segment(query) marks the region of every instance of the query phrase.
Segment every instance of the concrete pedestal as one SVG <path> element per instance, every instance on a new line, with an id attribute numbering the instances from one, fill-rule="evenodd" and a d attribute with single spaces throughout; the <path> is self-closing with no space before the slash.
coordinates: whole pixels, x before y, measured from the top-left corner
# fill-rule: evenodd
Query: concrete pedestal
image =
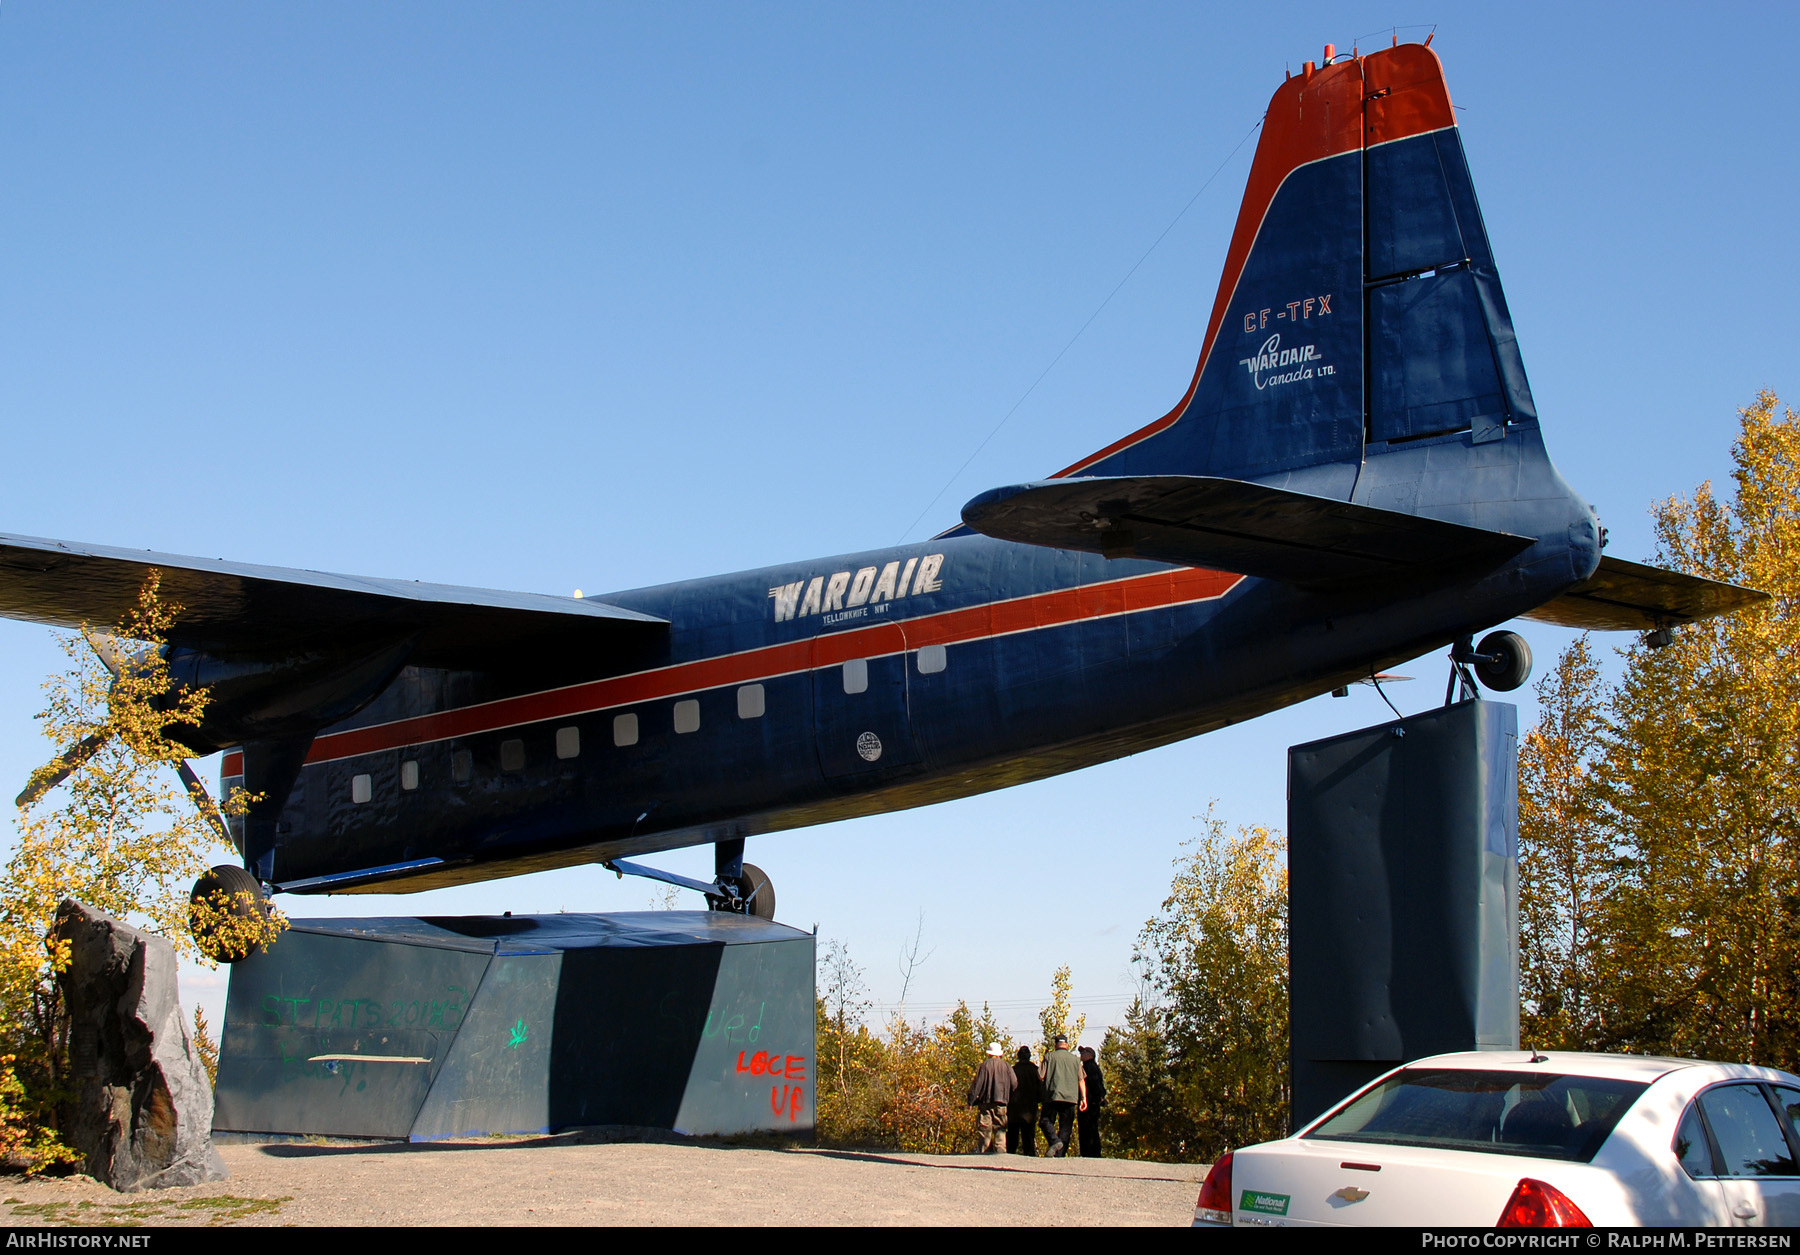
<path id="1" fill-rule="evenodd" d="M 1518 1048 L 1517 711 L 1509 704 L 1469 701 L 1289 749 L 1290 968 L 1292 1123 L 1296 1129 L 1372 1078 L 1409 1059 L 1455 1051 Z"/>
<path id="2" fill-rule="evenodd" d="M 624 1124 L 691 1134 L 808 1133 L 814 1122 L 814 937 L 758 918 L 706 912 L 644 912 L 596 915 L 298 920 L 271 949 L 232 966 L 216 1094 L 214 1132 L 314 1135 L 422 1140 Z"/>

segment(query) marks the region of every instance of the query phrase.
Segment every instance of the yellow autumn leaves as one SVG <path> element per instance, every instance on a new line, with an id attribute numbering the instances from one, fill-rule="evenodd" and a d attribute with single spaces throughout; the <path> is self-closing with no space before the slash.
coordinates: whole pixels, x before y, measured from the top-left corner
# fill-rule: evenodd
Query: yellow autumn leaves
<path id="1" fill-rule="evenodd" d="M 1682 1055 L 1796 1067 L 1800 1054 L 1800 652 L 1800 420 L 1766 390 L 1741 415 L 1731 494 L 1722 498 L 1708 484 L 1654 508 L 1659 564 L 1768 591 L 1770 603 L 1681 628 L 1663 650 L 1636 643 L 1619 652 L 1617 679 L 1608 679 L 1596 645 L 1583 637 L 1565 652 L 1539 686 L 1543 716 L 1521 746 L 1521 950 L 1525 1037 L 1532 1045 Z"/>
<path id="2" fill-rule="evenodd" d="M 84 627 L 80 635 L 60 638 L 70 666 L 45 681 L 46 706 L 37 718 L 55 757 L 32 778 L 40 786 L 68 769 L 66 780 L 27 799 L 17 819 L 17 842 L 0 885 L 0 1050 L 13 1057 L 0 1068 L 0 1129 L 21 1129 L 13 1153 L 31 1164 L 54 1156 L 54 1130 L 68 1094 L 66 1016 L 56 978 L 68 956 L 49 936 L 59 902 L 69 897 L 167 938 L 181 955 L 198 955 L 190 930 L 189 886 L 215 861 L 238 861 L 219 835 L 220 816 L 241 814 L 248 800 L 239 790 L 216 808 L 203 794 L 189 795 L 174 770 L 192 752 L 170 737 L 174 729 L 199 723 L 208 694 L 174 687 L 159 649 L 180 610 L 159 598 L 159 577 L 152 571 L 130 613 L 106 635 Z M 240 943 L 267 944 L 283 925 L 279 915 L 259 913 Z"/>

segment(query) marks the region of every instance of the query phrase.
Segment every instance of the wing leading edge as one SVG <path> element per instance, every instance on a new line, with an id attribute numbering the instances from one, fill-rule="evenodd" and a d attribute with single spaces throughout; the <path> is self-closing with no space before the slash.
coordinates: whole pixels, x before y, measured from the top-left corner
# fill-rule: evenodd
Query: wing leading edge
<path id="1" fill-rule="evenodd" d="M 254 653 L 328 638 L 395 633 L 418 634 L 411 661 L 430 666 L 480 666 L 495 650 L 537 644 L 579 647 L 650 639 L 668 628 L 666 620 L 593 600 L 308 571 L 0 534 L 0 615 L 66 628 L 117 623 L 132 606 L 149 570 L 162 572 L 161 595 L 183 607 L 170 639 L 173 644 L 225 654 Z"/>

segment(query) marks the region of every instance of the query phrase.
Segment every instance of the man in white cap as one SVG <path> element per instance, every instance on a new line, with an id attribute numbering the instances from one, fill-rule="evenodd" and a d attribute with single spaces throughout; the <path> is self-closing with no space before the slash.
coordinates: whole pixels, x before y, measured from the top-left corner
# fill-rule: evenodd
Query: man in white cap
<path id="1" fill-rule="evenodd" d="M 1013 1092 L 1016 1079 L 1013 1071 L 1004 1061 L 1002 1043 L 995 1041 L 988 1044 L 986 1057 L 971 1084 L 968 1093 L 968 1102 L 978 1109 L 978 1153 L 1004 1154 L 1008 1112 L 1007 1107 Z"/>

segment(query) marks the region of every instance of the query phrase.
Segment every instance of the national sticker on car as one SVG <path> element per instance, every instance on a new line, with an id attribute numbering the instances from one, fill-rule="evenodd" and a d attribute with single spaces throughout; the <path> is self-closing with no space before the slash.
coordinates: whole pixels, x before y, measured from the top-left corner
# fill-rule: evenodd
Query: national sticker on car
<path id="1" fill-rule="evenodd" d="M 1287 1214 L 1291 1196 L 1245 1189 L 1242 1193 L 1238 1209 L 1243 1212 L 1283 1216 Z"/>

